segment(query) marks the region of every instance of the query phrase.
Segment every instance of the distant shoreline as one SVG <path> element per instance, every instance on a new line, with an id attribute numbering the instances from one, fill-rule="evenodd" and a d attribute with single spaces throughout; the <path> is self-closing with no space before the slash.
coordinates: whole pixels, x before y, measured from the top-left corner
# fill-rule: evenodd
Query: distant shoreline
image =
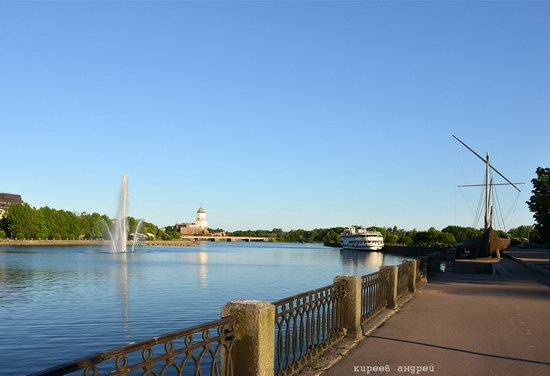
<path id="1" fill-rule="evenodd" d="M 23 240 L 1 239 L 0 242 L 0 246 L 73 246 L 110 246 L 112 241 L 98 240 Z M 155 240 L 153 241 L 149 241 L 139 242 L 136 244 L 152 246 L 192 246 L 197 244 L 196 242 L 185 240 Z M 130 240 L 127 244 L 133 244 Z"/>

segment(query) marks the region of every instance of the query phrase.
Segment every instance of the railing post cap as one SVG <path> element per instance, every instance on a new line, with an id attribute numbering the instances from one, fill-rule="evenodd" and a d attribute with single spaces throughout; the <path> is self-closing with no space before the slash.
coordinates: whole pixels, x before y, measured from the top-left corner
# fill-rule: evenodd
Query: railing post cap
<path id="1" fill-rule="evenodd" d="M 256 311 L 260 311 L 274 307 L 272 303 L 268 301 L 258 300 L 238 300 L 234 301 L 231 301 L 225 304 L 222 308 L 222 316 L 228 316 L 232 315 L 237 311 L 247 311 L 251 312 Z"/>
<path id="2" fill-rule="evenodd" d="M 333 278 L 333 281 L 334 283 L 342 281 L 348 281 L 352 280 L 354 281 L 361 278 L 361 276 L 355 275 L 338 275 Z"/>

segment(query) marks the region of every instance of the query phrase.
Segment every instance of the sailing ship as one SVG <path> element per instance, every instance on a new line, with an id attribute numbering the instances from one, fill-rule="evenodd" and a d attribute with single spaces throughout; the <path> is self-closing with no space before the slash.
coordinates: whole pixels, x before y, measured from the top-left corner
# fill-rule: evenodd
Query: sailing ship
<path id="1" fill-rule="evenodd" d="M 485 163 L 485 180 L 483 184 L 477 184 L 461 185 L 458 187 L 484 187 L 485 194 L 484 207 L 485 212 L 484 221 L 484 232 L 480 237 L 464 241 L 463 244 L 464 248 L 470 252 L 470 257 L 474 258 L 481 257 L 497 257 L 500 251 L 507 249 L 510 245 L 511 239 L 500 237 L 494 229 L 492 223 L 493 219 L 492 192 L 495 186 L 506 185 L 513 186 L 518 192 L 522 192 L 516 185 L 524 183 L 513 183 L 495 168 L 490 162 L 489 154 L 486 153 L 485 159 L 477 153 L 457 137 L 453 135 L 454 138 Z M 495 172 L 504 179 L 507 183 L 494 183 L 490 176 L 491 171 Z"/>

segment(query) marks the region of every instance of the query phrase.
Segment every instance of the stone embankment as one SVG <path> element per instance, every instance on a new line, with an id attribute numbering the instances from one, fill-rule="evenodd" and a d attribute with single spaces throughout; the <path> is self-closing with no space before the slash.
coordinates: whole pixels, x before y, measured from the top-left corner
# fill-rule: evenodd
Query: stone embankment
<path id="1" fill-rule="evenodd" d="M 0 246 L 4 245 L 11 246 L 97 246 L 108 245 L 112 242 L 101 240 L 30 240 L 26 239 L 22 240 L 6 239 L 0 239 Z"/>
<path id="2" fill-rule="evenodd" d="M 153 240 L 155 241 L 150 241 L 140 242 L 139 244 L 143 245 L 154 246 L 192 246 L 197 244 L 198 242 L 187 240 Z"/>

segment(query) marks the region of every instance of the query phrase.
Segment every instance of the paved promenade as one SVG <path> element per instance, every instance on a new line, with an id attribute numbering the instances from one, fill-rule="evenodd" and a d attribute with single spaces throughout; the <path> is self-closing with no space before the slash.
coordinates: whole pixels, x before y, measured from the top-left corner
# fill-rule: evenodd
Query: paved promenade
<path id="1" fill-rule="evenodd" d="M 526 249 L 512 248 L 504 252 L 506 254 L 517 258 L 523 261 L 534 265 L 546 270 L 550 273 L 550 249 L 541 249 L 543 248 L 535 249 Z"/>
<path id="2" fill-rule="evenodd" d="M 550 375 L 550 279 L 508 259 L 504 259 L 500 264 L 498 275 L 442 273 L 417 293 L 416 297 L 404 306 L 401 311 L 352 349 L 348 355 L 326 372 L 324 376 L 366 375 L 370 367 L 390 366 L 391 372 L 370 370 L 370 375 L 394 375 L 413 374 L 407 366 L 415 366 L 414 374 L 431 375 L 501 375 L 521 376 Z M 433 373 L 426 369 L 415 368 L 433 365 Z"/>

